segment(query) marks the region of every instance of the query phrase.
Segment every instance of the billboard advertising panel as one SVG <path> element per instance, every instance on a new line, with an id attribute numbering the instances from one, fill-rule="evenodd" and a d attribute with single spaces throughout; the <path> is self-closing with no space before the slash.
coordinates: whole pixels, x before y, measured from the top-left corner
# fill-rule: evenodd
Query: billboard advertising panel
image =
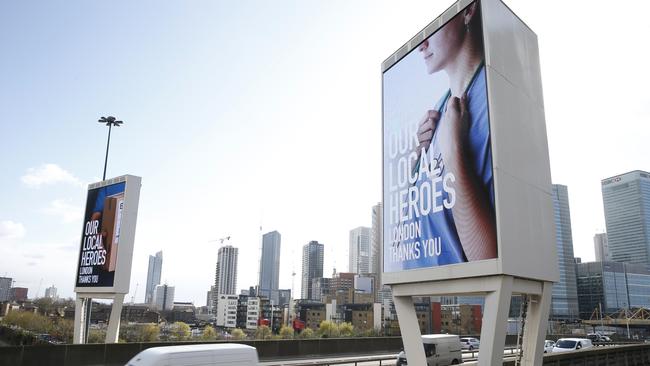
<path id="1" fill-rule="evenodd" d="M 382 63 L 383 173 L 383 283 L 396 284 L 499 275 L 507 275 L 533 280 L 556 281 L 558 276 L 551 180 L 537 35 L 500 0 L 459 0 Z"/>
<path id="2" fill-rule="evenodd" d="M 140 177 L 124 176 L 90 185 L 87 196 L 75 284 L 75 292 L 91 292 L 99 290 L 103 292 L 128 292 L 128 282 L 130 278 L 131 262 L 140 185 Z"/>
<path id="3" fill-rule="evenodd" d="M 476 0 L 470 3 L 383 73 L 384 268 L 385 272 L 433 267 L 498 258 L 492 154 L 486 78 L 486 71 L 480 5 Z"/>

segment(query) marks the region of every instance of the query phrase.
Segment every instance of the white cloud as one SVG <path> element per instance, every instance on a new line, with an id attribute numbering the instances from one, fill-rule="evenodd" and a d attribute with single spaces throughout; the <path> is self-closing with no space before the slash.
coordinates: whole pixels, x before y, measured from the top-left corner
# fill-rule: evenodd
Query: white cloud
<path id="1" fill-rule="evenodd" d="M 9 239 L 18 238 L 22 238 L 25 234 L 25 228 L 21 223 L 17 223 L 9 220 L 10 221 L 0 221 L 0 239 L 6 238 Z"/>
<path id="2" fill-rule="evenodd" d="M 29 168 L 25 175 L 21 177 L 22 182 L 31 187 L 39 187 L 43 185 L 49 185 L 59 183 L 67 183 L 82 187 L 82 182 L 67 171 L 55 164 L 44 164 L 37 168 Z"/>
<path id="3" fill-rule="evenodd" d="M 58 216 L 61 217 L 64 223 L 69 223 L 78 221 L 82 216 L 82 208 L 68 203 L 60 199 L 50 202 L 49 206 L 40 211 L 48 215 Z"/>

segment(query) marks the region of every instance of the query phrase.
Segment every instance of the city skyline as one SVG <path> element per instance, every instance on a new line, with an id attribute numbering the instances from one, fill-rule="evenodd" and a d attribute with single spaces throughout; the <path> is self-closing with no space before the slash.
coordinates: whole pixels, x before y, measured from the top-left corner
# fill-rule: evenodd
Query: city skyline
<path id="1" fill-rule="evenodd" d="M 231 234 L 251 268 L 241 272 L 241 288 L 258 282 L 259 226 L 283 232 L 280 288 L 292 288 L 292 272 L 300 273 L 301 245 L 313 239 L 326 244 L 324 272 L 346 269 L 349 228 L 370 225 L 369 207 L 381 200 L 380 145 L 381 105 L 379 64 L 445 9 L 449 3 L 413 2 L 401 7 L 387 1 L 344 3 L 254 3 L 225 5 L 201 0 L 181 10 L 173 4 L 91 3 L 73 1 L 36 7 L 16 1 L 0 4 L 0 36 L 8 56 L 0 60 L 0 107 L 7 122 L 0 125 L 0 161 L 4 169 L 0 215 L 0 269 L 35 296 L 45 275 L 58 288 L 60 297 L 71 297 L 87 183 L 101 180 L 107 130 L 95 122 L 99 116 L 112 114 L 126 123 L 113 131 L 107 175 L 135 174 L 143 177 L 129 298 L 144 301 L 148 254 L 165 251 L 165 280 L 176 285 L 176 298 L 201 304 L 213 280 L 217 246 L 209 241 Z M 504 1 L 538 34 L 547 128 L 553 181 L 570 187 L 575 256 L 593 260 L 593 235 L 605 229 L 600 179 L 636 169 L 649 170 L 644 159 L 650 152 L 644 140 L 648 98 L 641 88 L 650 81 L 643 64 L 650 54 L 644 45 L 648 24 L 628 21 L 628 10 L 609 4 L 564 3 L 561 12 L 540 2 Z M 631 4 L 640 13 L 650 7 L 644 1 Z M 265 182 L 247 179 L 251 167 Z M 610 109 L 593 106 L 606 95 Z M 624 54 L 627 67 L 612 70 Z M 600 88 L 587 87 L 597 79 Z M 294 293 L 301 293 L 299 278 Z"/>

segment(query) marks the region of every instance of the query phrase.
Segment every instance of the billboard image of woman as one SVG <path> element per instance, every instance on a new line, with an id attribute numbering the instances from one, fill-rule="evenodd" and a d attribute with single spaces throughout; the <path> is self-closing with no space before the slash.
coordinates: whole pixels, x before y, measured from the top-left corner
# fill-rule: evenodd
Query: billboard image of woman
<path id="1" fill-rule="evenodd" d="M 384 167 L 384 270 L 388 272 L 497 258 L 497 249 L 492 158 L 482 28 L 479 2 L 474 1 L 383 74 Z"/>

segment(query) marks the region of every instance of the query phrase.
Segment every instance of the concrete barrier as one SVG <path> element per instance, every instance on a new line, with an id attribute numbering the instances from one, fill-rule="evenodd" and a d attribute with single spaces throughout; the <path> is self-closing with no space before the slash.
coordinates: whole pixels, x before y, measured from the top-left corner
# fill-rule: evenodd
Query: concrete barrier
<path id="1" fill-rule="evenodd" d="M 236 343 L 245 344 L 255 347 L 261 360 L 279 359 L 300 357 L 368 354 L 384 352 L 398 352 L 402 346 L 402 341 L 400 337 L 373 337 L 371 338 L 340 338 L 293 340 L 244 341 L 192 342 L 180 343 L 176 342 L 96 344 L 74 345 L 49 345 L 0 347 L 0 366 L 121 366 L 142 350 L 152 347 L 184 344 L 217 343 Z"/>
<path id="2" fill-rule="evenodd" d="M 635 366 L 650 365 L 650 344 L 635 344 L 637 345 L 611 346 L 596 347 L 584 350 L 573 352 L 560 353 L 545 355 L 543 361 L 543 366 L 583 366 L 587 365 L 612 366 Z M 508 362 L 504 362 L 504 366 L 514 366 L 514 360 Z"/>

